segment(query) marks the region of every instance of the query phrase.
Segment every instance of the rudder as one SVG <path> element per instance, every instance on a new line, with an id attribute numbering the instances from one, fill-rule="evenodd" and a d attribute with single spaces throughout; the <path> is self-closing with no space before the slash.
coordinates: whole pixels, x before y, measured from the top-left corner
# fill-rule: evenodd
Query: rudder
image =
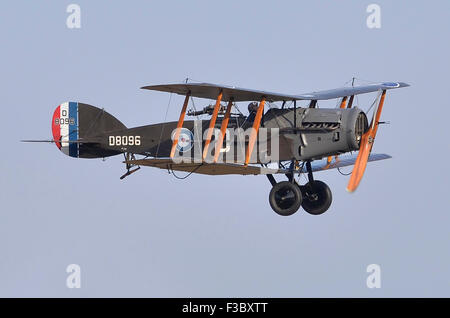
<path id="1" fill-rule="evenodd" d="M 60 150 L 65 154 L 72 157 L 81 158 L 89 158 L 104 157 L 115 153 L 106 153 L 99 148 L 87 142 L 81 143 L 80 141 L 86 140 L 99 136 L 108 132 L 126 129 L 125 125 L 113 116 L 102 109 L 87 104 L 75 102 L 66 102 L 61 104 L 55 109 L 52 120 L 52 132 L 55 143 Z"/>

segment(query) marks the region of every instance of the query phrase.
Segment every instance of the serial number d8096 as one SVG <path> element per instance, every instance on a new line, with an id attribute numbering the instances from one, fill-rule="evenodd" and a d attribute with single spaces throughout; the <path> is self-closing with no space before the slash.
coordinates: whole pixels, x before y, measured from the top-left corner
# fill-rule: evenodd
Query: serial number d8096
<path id="1" fill-rule="evenodd" d="M 141 144 L 141 136 L 109 136 L 109 146 L 140 146 Z"/>
<path id="2" fill-rule="evenodd" d="M 71 118 L 66 117 L 64 118 L 55 118 L 54 124 L 57 125 L 74 125 L 75 123 L 75 119 L 71 117 Z"/>

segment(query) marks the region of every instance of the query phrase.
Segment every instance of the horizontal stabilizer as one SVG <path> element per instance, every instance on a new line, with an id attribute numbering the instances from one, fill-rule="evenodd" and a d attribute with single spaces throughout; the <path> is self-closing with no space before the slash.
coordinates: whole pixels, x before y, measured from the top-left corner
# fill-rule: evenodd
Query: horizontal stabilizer
<path id="1" fill-rule="evenodd" d="M 72 144 L 80 144 L 85 143 L 83 144 L 92 143 L 100 143 L 100 141 L 99 140 L 89 139 L 79 139 L 77 140 L 70 140 L 64 141 L 65 143 Z M 32 143 L 59 143 L 62 141 L 60 140 L 54 140 L 51 139 L 47 140 L 20 140 L 21 142 Z"/>
<path id="2" fill-rule="evenodd" d="M 84 139 L 81 139 L 77 140 L 71 140 L 63 141 L 69 144 L 84 144 L 95 143 L 99 143 L 99 141 L 90 140 Z M 61 142 L 60 140 L 46 139 L 38 140 L 27 139 L 19 141 L 22 142 L 51 142 L 49 143 L 57 142 Z"/>

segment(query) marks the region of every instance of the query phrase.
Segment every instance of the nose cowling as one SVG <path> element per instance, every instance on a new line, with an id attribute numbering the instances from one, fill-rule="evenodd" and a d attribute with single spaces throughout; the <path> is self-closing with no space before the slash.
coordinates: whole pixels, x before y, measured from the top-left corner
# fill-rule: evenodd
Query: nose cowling
<path id="1" fill-rule="evenodd" d="M 363 134 L 368 130 L 368 122 L 367 117 L 365 113 L 361 111 L 358 115 L 356 119 L 355 126 L 355 140 L 357 143 L 359 148 Z"/>

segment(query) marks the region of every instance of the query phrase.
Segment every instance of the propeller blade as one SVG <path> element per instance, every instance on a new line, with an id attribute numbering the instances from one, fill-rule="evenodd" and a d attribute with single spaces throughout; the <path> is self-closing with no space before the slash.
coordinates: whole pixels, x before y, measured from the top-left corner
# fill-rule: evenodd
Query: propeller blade
<path id="1" fill-rule="evenodd" d="M 368 160 L 369 156 L 371 152 L 377 131 L 386 93 L 386 90 L 383 90 L 380 101 L 377 108 L 375 109 L 371 124 L 367 132 L 362 136 L 360 144 L 360 148 L 357 159 L 356 159 L 353 171 L 347 186 L 346 190 L 349 192 L 354 192 L 357 188 L 364 174 Z"/>

